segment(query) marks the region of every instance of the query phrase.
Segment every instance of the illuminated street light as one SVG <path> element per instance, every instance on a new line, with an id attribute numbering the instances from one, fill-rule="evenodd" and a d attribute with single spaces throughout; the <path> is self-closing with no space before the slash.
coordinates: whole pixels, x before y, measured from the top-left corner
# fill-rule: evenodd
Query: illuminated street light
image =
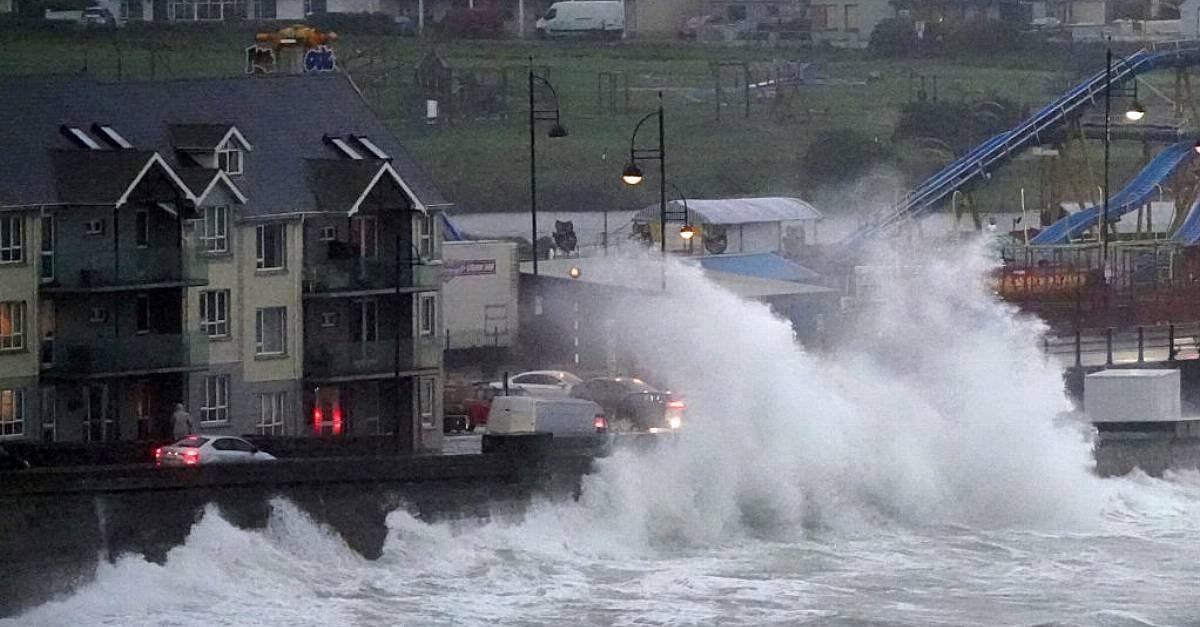
<path id="1" fill-rule="evenodd" d="M 1130 121 L 1139 121 L 1145 117 L 1146 111 L 1144 107 L 1138 101 L 1134 100 L 1129 109 L 1125 113 L 1125 117 Z"/>
<path id="2" fill-rule="evenodd" d="M 630 163 L 625 168 L 621 176 L 623 182 L 627 185 L 634 186 L 640 184 L 644 178 L 642 171 L 635 163 Z"/>
<path id="3" fill-rule="evenodd" d="M 571 278 L 576 279 L 580 277 L 581 273 L 581 269 L 577 266 L 573 266 L 568 269 L 568 274 Z"/>
<path id="4" fill-rule="evenodd" d="M 694 226 L 690 225 L 684 225 L 680 230 L 680 237 L 686 241 L 691 239 L 696 235 L 696 230 Z"/>

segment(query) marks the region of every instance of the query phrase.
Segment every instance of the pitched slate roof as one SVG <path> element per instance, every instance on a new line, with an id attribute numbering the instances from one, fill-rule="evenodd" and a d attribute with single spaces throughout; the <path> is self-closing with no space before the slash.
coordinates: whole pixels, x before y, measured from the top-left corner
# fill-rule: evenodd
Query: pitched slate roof
<path id="1" fill-rule="evenodd" d="M 243 214 L 251 217 L 330 209 L 326 198 L 318 198 L 307 160 L 344 158 L 338 150 L 322 141 L 323 136 L 366 136 L 391 157 L 391 165 L 425 207 L 443 207 L 448 204 L 436 186 L 372 112 L 345 76 L 335 74 L 229 78 L 143 83 L 101 84 L 75 79 L 0 79 L 0 207 L 59 203 L 56 153 L 83 150 L 60 133 L 63 125 L 89 130 L 94 122 L 112 126 L 135 147 L 132 152 L 155 151 L 187 181 L 204 177 L 181 174 L 194 164 L 179 155 L 174 140 L 186 143 L 207 142 L 208 131 L 180 129 L 195 125 L 226 129 L 233 124 L 254 148 L 243 155 L 244 174 L 231 179 L 248 198 Z"/>
<path id="2" fill-rule="evenodd" d="M 214 150 L 227 134 L 233 124 L 227 123 L 221 124 L 169 124 L 169 133 L 173 147 L 180 150 Z"/>

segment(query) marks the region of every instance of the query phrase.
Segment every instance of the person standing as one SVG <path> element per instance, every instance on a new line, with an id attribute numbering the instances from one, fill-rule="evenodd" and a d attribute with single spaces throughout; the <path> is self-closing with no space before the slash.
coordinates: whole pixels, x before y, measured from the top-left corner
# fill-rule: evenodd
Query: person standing
<path id="1" fill-rule="evenodd" d="M 175 439 L 181 439 L 192 432 L 192 425 L 189 414 L 182 403 L 177 403 L 172 416 L 173 435 Z"/>

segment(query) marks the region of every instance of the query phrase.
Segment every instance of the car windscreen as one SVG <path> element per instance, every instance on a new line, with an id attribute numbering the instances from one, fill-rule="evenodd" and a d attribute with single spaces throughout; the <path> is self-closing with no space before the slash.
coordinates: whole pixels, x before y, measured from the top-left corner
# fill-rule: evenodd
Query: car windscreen
<path id="1" fill-rule="evenodd" d="M 198 448 L 205 444 L 208 440 L 208 438 L 194 436 L 192 437 L 185 438 L 175 443 L 173 446 L 189 448 Z"/>

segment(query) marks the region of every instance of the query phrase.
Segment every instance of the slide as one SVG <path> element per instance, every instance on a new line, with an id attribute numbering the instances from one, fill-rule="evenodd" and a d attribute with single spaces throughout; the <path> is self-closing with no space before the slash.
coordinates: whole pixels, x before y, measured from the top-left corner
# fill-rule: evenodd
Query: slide
<path id="1" fill-rule="evenodd" d="M 1200 200 L 1197 200 L 1191 207 L 1184 221 L 1176 232 L 1171 236 L 1171 241 L 1177 243 L 1185 245 L 1194 245 L 1200 242 Z"/>
<path id="2" fill-rule="evenodd" d="M 1083 108 L 1102 101 L 1106 85 L 1105 71 L 1101 70 L 1035 113 L 1012 130 L 997 135 L 960 158 L 929 178 L 894 205 L 851 234 L 843 243 L 847 246 L 853 246 L 905 219 L 922 215 L 950 197 L 954 191 L 984 177 L 1022 151 L 1041 142 L 1041 135 L 1054 130 L 1081 113 Z M 1167 67 L 1200 65 L 1200 41 L 1183 41 L 1152 45 L 1126 58 L 1115 60 L 1108 82 L 1113 86 L 1119 86 L 1143 73 Z"/>
<path id="3" fill-rule="evenodd" d="M 1118 221 L 1121 216 L 1142 206 L 1153 194 L 1158 184 L 1168 178 L 1182 165 L 1190 161 L 1194 154 L 1194 142 L 1189 140 L 1172 144 L 1157 155 L 1121 190 L 1109 198 L 1108 209 L 1108 219 L 1110 223 Z M 1086 230 L 1097 225 L 1103 212 L 1103 206 L 1092 205 L 1062 219 L 1047 227 L 1029 242 L 1034 245 L 1050 245 L 1063 244 L 1080 237 Z"/>

